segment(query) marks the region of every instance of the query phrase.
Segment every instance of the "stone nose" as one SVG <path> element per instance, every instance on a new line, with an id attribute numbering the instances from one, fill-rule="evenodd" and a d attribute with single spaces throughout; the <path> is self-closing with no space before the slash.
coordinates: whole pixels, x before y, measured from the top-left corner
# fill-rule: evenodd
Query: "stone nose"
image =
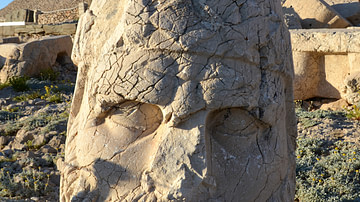
<path id="1" fill-rule="evenodd" d="M 154 186 L 163 193 L 171 194 L 180 193 L 184 196 L 191 196 L 191 191 L 199 187 L 207 174 L 207 162 L 206 158 L 207 154 L 206 137 L 206 118 L 209 111 L 203 110 L 189 116 L 186 120 L 185 120 L 174 126 L 169 123 L 162 124 L 157 130 L 155 136 L 159 136 L 158 148 L 151 165 L 149 175 L 154 182 Z M 169 182 L 165 184 L 164 182 Z"/>

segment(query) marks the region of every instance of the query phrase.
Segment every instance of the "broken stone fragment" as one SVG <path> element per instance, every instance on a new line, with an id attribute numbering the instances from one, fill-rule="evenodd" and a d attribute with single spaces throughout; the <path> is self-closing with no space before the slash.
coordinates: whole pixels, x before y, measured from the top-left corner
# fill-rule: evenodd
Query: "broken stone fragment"
<path id="1" fill-rule="evenodd" d="M 10 78 L 16 76 L 27 76 L 29 77 L 38 75 L 42 71 L 50 69 L 58 61 L 62 60 L 62 58 L 71 56 L 72 46 L 72 40 L 70 36 L 56 36 L 54 37 L 46 37 L 41 40 L 18 44 L 11 43 L 7 44 L 0 44 L 0 82 L 6 82 Z"/>
<path id="2" fill-rule="evenodd" d="M 359 0 L 325 0 L 332 8 L 338 12 L 341 16 L 345 18 L 355 26 L 360 24 L 360 4 Z"/>
<path id="3" fill-rule="evenodd" d="M 345 84 L 344 93 L 343 97 L 345 98 L 347 102 L 351 104 L 355 104 L 359 105 L 360 103 L 360 71 L 358 71 L 350 74 L 345 78 L 344 83 Z"/>
<path id="4" fill-rule="evenodd" d="M 317 28 L 344 28 L 352 25 L 351 23 L 343 17 L 323 0 L 286 0 L 283 5 L 285 8 L 292 9 L 300 16 L 302 28 L 306 29 Z"/>

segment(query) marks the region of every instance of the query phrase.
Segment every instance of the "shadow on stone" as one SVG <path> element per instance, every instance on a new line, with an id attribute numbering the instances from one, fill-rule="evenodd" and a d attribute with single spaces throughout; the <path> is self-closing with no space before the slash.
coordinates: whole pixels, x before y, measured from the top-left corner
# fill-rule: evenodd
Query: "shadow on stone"
<path id="1" fill-rule="evenodd" d="M 75 197 L 72 198 L 71 202 L 84 201 L 106 201 L 107 197 L 109 196 L 111 191 L 111 187 L 115 187 L 119 181 L 128 180 L 131 174 L 127 171 L 125 176 L 126 169 L 115 163 L 103 159 L 97 158 L 93 164 L 93 173 L 96 179 L 96 184 L 93 190 L 87 190 L 77 193 Z"/>

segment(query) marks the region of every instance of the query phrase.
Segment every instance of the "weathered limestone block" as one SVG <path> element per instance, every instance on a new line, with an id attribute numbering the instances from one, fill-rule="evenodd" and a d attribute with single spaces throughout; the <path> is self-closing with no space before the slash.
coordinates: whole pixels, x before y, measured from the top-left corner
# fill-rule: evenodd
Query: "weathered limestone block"
<path id="1" fill-rule="evenodd" d="M 293 54 L 295 75 L 294 84 L 294 98 L 302 100 L 315 97 L 346 99 L 344 90 L 345 86 L 344 79 L 350 74 L 360 70 L 359 64 L 360 62 L 360 33 L 355 29 L 315 29 L 311 30 L 290 30 Z"/>
<path id="2" fill-rule="evenodd" d="M 16 32 L 12 34 L 16 34 L 15 33 L 19 35 L 26 34 L 28 35 L 33 34 L 44 34 L 45 32 L 42 25 L 41 25 L 31 24 L 33 25 L 16 26 L 14 28 L 14 32 Z"/>
<path id="3" fill-rule="evenodd" d="M 294 154 L 296 134 L 292 84 L 293 74 L 289 36 L 282 19 L 280 0 L 249 1 L 241 0 L 203 0 L 197 1 L 185 0 L 137 1 L 99 0 L 92 2 L 89 10 L 81 17 L 75 39 L 72 57 L 79 69 L 75 93 L 68 126 L 65 161 L 59 164 L 61 171 L 61 201 L 294 201 L 295 165 Z"/>
<path id="4" fill-rule="evenodd" d="M 319 81 L 321 77 L 320 75 L 321 73 L 319 67 L 318 69 L 319 63 L 319 55 L 314 54 L 310 52 L 298 52 L 294 51 L 293 54 L 294 68 L 295 75 L 294 82 L 294 99 L 300 99 L 300 98 L 304 99 L 315 97 L 317 97 L 319 91 L 318 87 Z"/>
<path id="5" fill-rule="evenodd" d="M 57 36 L 53 37 L 45 37 L 44 39 L 21 44 L 0 44 L 0 82 L 4 82 L 10 78 L 14 76 L 33 76 L 39 74 L 41 70 L 45 70 L 51 68 L 55 64 L 57 60 L 71 55 L 72 47 L 72 41 L 70 36 Z"/>
<path id="6" fill-rule="evenodd" d="M 9 36 L 14 36 L 15 32 L 15 26 L 4 26 L 0 27 L 0 36 L 4 37 Z"/>
<path id="7" fill-rule="evenodd" d="M 302 20 L 301 22 L 302 28 L 308 29 L 313 28 L 343 28 L 347 27 L 352 24 L 349 22 L 339 14 L 330 6 L 323 0 L 286 0 L 283 6 L 287 8 L 293 8 L 295 12 L 299 15 Z"/>
<path id="8" fill-rule="evenodd" d="M 360 103 L 360 71 L 357 71 L 353 72 L 346 77 L 344 82 L 345 86 L 344 91 L 344 97 L 347 101 L 347 102 L 351 104 L 355 104 L 359 105 Z"/>
<path id="9" fill-rule="evenodd" d="M 72 35 L 76 33 L 76 29 L 77 25 L 76 23 L 64 23 L 66 24 L 54 25 L 43 25 L 43 29 L 44 29 L 46 35 Z"/>
<path id="10" fill-rule="evenodd" d="M 349 21 L 354 25 L 359 25 L 360 23 L 360 4 L 359 0 L 325 0 L 327 3 L 343 17 L 347 19 Z"/>

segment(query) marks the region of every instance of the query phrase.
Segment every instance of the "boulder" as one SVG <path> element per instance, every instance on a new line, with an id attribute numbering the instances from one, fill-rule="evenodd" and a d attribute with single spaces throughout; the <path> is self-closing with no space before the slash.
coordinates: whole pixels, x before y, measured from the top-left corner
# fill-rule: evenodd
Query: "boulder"
<path id="1" fill-rule="evenodd" d="M 317 28 L 343 28 L 347 27 L 352 24 L 343 17 L 335 10 L 323 0 L 286 0 L 283 6 L 286 8 L 293 8 L 295 12 L 299 15 L 302 20 L 301 21 L 302 28 L 306 29 Z"/>
<path id="2" fill-rule="evenodd" d="M 351 104 L 355 104 L 359 105 L 360 103 L 360 71 L 357 71 L 350 74 L 345 78 L 344 83 L 345 85 L 343 93 L 345 94 L 343 96 L 347 102 Z"/>
<path id="3" fill-rule="evenodd" d="M 64 162 L 58 162 L 61 169 L 60 201 L 293 201 L 295 189 L 295 158 L 296 122 L 293 103 L 293 72 L 289 34 L 283 22 L 280 0 L 246 1 L 220 0 L 193 1 L 185 0 L 137 1 L 100 0 L 92 2 L 90 9 L 81 17 L 75 38 L 72 58 L 78 66 L 78 76 L 68 126 Z"/>
<path id="4" fill-rule="evenodd" d="M 327 103 L 321 105 L 320 109 L 325 110 L 327 110 L 340 111 L 349 106 L 348 102 L 344 99 L 340 99 L 335 101 Z"/>
<path id="5" fill-rule="evenodd" d="M 63 61 L 65 57 L 69 57 L 71 55 L 72 47 L 72 41 L 70 36 L 55 36 L 53 37 L 46 37 L 40 40 L 19 44 L 0 44 L 0 82 L 5 82 L 10 78 L 16 76 L 33 76 L 38 75 L 41 71 L 49 69 L 58 61 Z"/>
<path id="6" fill-rule="evenodd" d="M 345 18 L 349 21 L 354 25 L 359 25 L 360 23 L 360 4 L 359 0 L 325 0 L 332 8 L 338 12 L 341 16 Z"/>

